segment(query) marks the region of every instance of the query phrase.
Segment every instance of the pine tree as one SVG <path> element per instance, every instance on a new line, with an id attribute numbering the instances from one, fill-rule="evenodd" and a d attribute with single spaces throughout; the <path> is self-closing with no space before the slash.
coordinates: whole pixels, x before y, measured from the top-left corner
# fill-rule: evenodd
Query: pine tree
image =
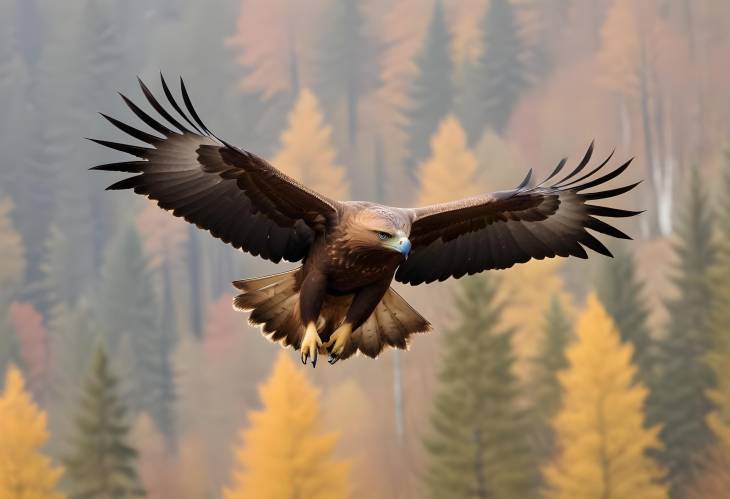
<path id="1" fill-rule="evenodd" d="M 459 123 L 453 116 L 449 114 L 440 124 L 431 141 L 431 157 L 419 166 L 419 175 L 421 182 L 421 190 L 418 200 L 418 205 L 424 205 L 442 202 L 479 193 L 479 188 L 475 178 L 477 170 L 477 160 L 466 144 L 466 137 Z"/>
<path id="2" fill-rule="evenodd" d="M 45 444 L 49 437 L 46 425 L 46 414 L 34 402 L 25 389 L 23 377 L 18 369 L 12 366 L 7 371 L 4 389 L 0 397 L 0 496 L 4 499 L 64 499 L 63 495 L 57 491 L 57 483 L 63 472 L 61 468 L 53 465 L 50 459 L 42 454 L 39 450 Z"/>
<path id="3" fill-rule="evenodd" d="M 331 139 L 331 128 L 326 125 L 315 96 L 308 89 L 302 89 L 295 105 L 289 116 L 288 128 L 281 134 L 281 149 L 273 161 L 276 166 L 299 181 L 317 191 L 336 199 L 348 199 L 348 186 L 344 169 L 335 163 L 335 153 Z"/>
<path id="4" fill-rule="evenodd" d="M 49 388 L 49 408 L 53 433 L 57 435 L 67 435 L 71 427 L 74 404 L 81 394 L 81 389 L 87 370 L 93 358 L 95 345 L 98 341 L 98 329 L 91 316 L 88 303 L 81 300 L 76 306 L 56 305 L 51 312 L 49 322 L 49 378 L 53 380 Z"/>
<path id="5" fill-rule="evenodd" d="M 730 462 L 730 200 L 722 196 L 718 218 L 719 239 L 717 247 L 716 263 L 710 273 L 714 300 L 712 312 L 712 348 L 708 355 L 708 363 L 713 373 L 716 385 L 707 392 L 715 408 L 707 415 L 707 424 L 717 440 L 716 460 L 726 463 Z M 730 150 L 725 152 L 726 162 L 724 177 L 725 188 L 730 187 Z"/>
<path id="6" fill-rule="evenodd" d="M 504 132 L 514 109 L 527 85 L 527 79 L 523 61 L 523 49 L 515 16 L 514 7 L 510 0 L 493 0 L 484 19 L 482 32 L 483 38 L 482 53 L 477 61 L 465 74 L 463 93 L 459 106 L 460 118 L 466 129 L 470 144 L 476 144 L 487 126 L 499 133 Z"/>
<path id="7" fill-rule="evenodd" d="M 69 499 L 105 499 L 111 497 L 141 497 L 145 495 L 139 481 L 135 464 L 137 453 L 128 443 L 130 427 L 127 417 L 127 410 L 118 393 L 118 381 L 112 372 L 106 355 L 103 348 L 99 348 L 96 353 L 86 380 L 83 394 L 78 411 L 75 436 L 71 442 L 72 450 L 64 460 L 66 467 L 69 486 Z"/>
<path id="8" fill-rule="evenodd" d="M 572 326 L 558 297 L 554 296 L 547 311 L 544 315 L 544 331 L 539 346 L 537 355 L 534 359 L 531 372 L 532 415 L 535 420 L 535 436 L 537 453 L 541 459 L 553 455 L 554 445 L 554 438 L 549 423 L 553 418 L 560 407 L 562 399 L 562 392 L 557 373 L 567 368 L 566 349 L 571 339 L 572 333 Z"/>
<path id="9" fill-rule="evenodd" d="M 690 185 L 689 198 L 681 216 L 674 248 L 677 262 L 672 280 L 679 292 L 677 297 L 667 302 L 668 318 L 666 336 L 658 343 L 656 383 L 650 401 L 651 420 L 662 425 L 661 436 L 664 446 L 660 458 L 668 470 L 672 497 L 679 497 L 683 488 L 691 481 L 696 471 L 697 453 L 712 441 L 706 420 L 711 405 L 706 391 L 713 386 L 713 373 L 705 361 L 711 345 L 711 314 L 713 299 L 709 273 L 715 261 L 716 248 L 713 242 L 713 223 L 699 175 L 695 169 Z"/>
<path id="10" fill-rule="evenodd" d="M 284 498 L 299 497 L 317 499 L 343 499 L 349 496 L 350 462 L 334 459 L 333 452 L 338 437 L 336 433 L 321 433 L 317 390 L 310 384 L 305 375 L 289 358 L 286 352 L 281 352 L 268 381 L 261 386 L 260 393 L 263 405 L 262 410 L 250 412 L 250 428 L 241 432 L 241 446 L 236 453 L 236 463 L 231 486 L 223 492 L 225 499 L 239 499 L 251 497 Z"/>
<path id="11" fill-rule="evenodd" d="M 635 382 L 636 368 L 630 361 L 633 354 L 631 345 L 622 343 L 614 324 L 596 297 L 590 294 L 586 309 L 578 321 L 576 342 L 567 350 L 569 367 L 559 375 L 563 393 L 562 405 L 553 423 L 556 434 L 558 453 L 554 461 L 544 469 L 549 492 L 546 496 L 556 499 L 572 499 L 578 497 L 588 499 L 665 499 L 668 491 L 660 482 L 664 471 L 646 453 L 659 447 L 658 427 L 646 428 L 643 407 L 648 391 L 642 384 Z"/>
<path id="12" fill-rule="evenodd" d="M 444 355 L 439 376 L 440 386 L 435 397 L 431 420 L 431 431 L 425 442 L 428 455 L 428 465 L 425 477 L 425 486 L 430 498 L 513 498 L 530 496 L 534 483 L 530 455 L 526 433 L 528 423 L 525 412 L 517 407 L 518 385 L 513 370 L 514 358 L 511 347 L 512 333 L 500 325 L 502 306 L 496 302 L 496 281 L 490 276 L 465 279 L 460 293 L 455 300 L 459 314 L 458 326 L 444 334 Z"/>
<path id="13" fill-rule="evenodd" d="M 21 54 L 18 37 L 19 31 L 16 21 L 18 17 L 18 2 L 14 0 L 0 0 L 0 107 L 3 111 L 0 117 L 0 150 L 4 151 L 3 157 L 0 161 L 0 199 L 5 195 L 9 195 L 14 191 L 15 177 L 19 172 L 22 156 L 25 152 L 23 145 L 28 139 L 27 120 L 25 120 L 30 78 L 27 64 Z M 24 43 L 28 42 L 24 35 Z"/>
<path id="14" fill-rule="evenodd" d="M 633 345 L 634 353 L 634 362 L 638 367 L 642 383 L 651 387 L 652 363 L 652 339 L 648 324 L 648 310 L 643 298 L 644 284 L 639 278 L 633 256 L 625 246 L 619 246 L 613 251 L 614 258 L 605 260 L 597 285 L 598 296 L 616 325 L 623 342 L 629 342 Z"/>
<path id="15" fill-rule="evenodd" d="M 331 0 L 329 12 L 325 16 L 326 25 L 319 52 L 316 88 L 318 95 L 327 108 L 329 117 L 335 116 L 335 107 L 344 104 L 347 135 L 350 146 L 354 146 L 358 132 L 358 108 L 361 97 L 377 86 L 376 52 L 376 48 L 367 31 L 365 17 L 362 11 L 362 3 L 357 0 Z"/>
<path id="16" fill-rule="evenodd" d="M 99 307 L 98 323 L 107 331 L 110 348 L 116 348 L 126 343 L 133 353 L 130 375 L 131 401 L 134 412 L 145 411 L 154 416 L 169 413 L 170 409 L 166 406 L 171 403 L 169 388 L 173 377 L 170 358 L 174 344 L 169 331 L 163 331 L 160 325 L 156 298 L 147 257 L 143 252 L 141 240 L 135 226 L 130 226 L 110 248 L 102 272 L 101 297 Z M 159 422 L 167 428 L 168 424 L 162 416 Z"/>
<path id="17" fill-rule="evenodd" d="M 452 80 L 453 66 L 450 53 L 451 39 L 446 22 L 442 0 L 436 0 L 427 34 L 422 48 L 415 61 L 417 74 L 411 85 L 408 97 L 408 106 L 405 111 L 408 152 L 408 163 L 412 168 L 428 156 L 430 151 L 429 142 L 444 118 L 451 110 L 454 90 Z"/>
<path id="18" fill-rule="evenodd" d="M 41 269 L 43 273 L 42 287 L 47 294 L 46 298 L 51 307 L 61 303 L 71 307 L 84 295 L 89 296 L 96 269 L 96 259 L 94 243 L 92 207 L 89 201 L 87 184 L 79 179 L 78 172 L 71 168 L 64 168 L 59 174 L 59 187 L 56 206 L 52 216 L 52 221 L 45 244 L 45 254 Z"/>

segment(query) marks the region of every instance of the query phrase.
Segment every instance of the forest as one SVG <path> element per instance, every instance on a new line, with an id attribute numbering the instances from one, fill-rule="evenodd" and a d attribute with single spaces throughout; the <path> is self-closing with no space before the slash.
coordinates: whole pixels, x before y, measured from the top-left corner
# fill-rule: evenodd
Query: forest
<path id="1" fill-rule="evenodd" d="M 0 499 L 95 499 L 145 497 L 164 499 L 575 499 L 725 499 L 730 497 L 730 97 L 730 2 L 721 0 L 0 0 Z M 412 338 L 407 351 L 387 350 L 376 361 L 362 356 L 332 365 L 302 366 L 297 353 L 270 342 L 232 307 L 233 281 L 288 270 L 298 264 L 274 265 L 233 249 L 133 193 L 103 190 L 120 177 L 87 169 L 123 157 L 84 138 L 118 140 L 122 136 L 97 113 L 127 121 L 132 115 L 117 92 L 143 104 L 137 76 L 158 93 L 160 72 L 172 83 L 182 76 L 202 119 L 220 137 L 270 160 L 272 164 L 316 190 L 337 199 L 365 199 L 396 206 L 416 206 L 515 187 L 530 167 L 542 180 L 564 156 L 576 165 L 593 140 L 599 161 L 611 154 L 616 165 L 634 157 L 622 184 L 643 182 L 620 200 L 620 208 L 646 211 L 617 223 L 634 240 L 609 243 L 614 259 L 589 252 L 590 259 L 547 259 L 428 286 L 395 286 L 435 327 Z"/>

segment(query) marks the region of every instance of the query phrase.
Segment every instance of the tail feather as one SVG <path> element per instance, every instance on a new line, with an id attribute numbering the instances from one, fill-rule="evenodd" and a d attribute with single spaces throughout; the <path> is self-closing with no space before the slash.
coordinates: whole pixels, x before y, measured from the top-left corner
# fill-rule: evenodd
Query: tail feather
<path id="1" fill-rule="evenodd" d="M 252 325 L 261 326 L 263 334 L 271 340 L 299 350 L 305 329 L 300 319 L 299 306 L 299 293 L 302 277 L 301 267 L 291 271 L 253 279 L 234 281 L 234 286 L 243 292 L 234 298 L 234 307 L 239 310 L 250 312 L 249 321 Z M 413 333 L 430 331 L 431 325 L 396 292 L 390 288 L 372 314 L 364 324 L 352 333 L 351 342 L 340 357 L 344 359 L 358 352 L 374 358 L 387 346 L 403 349 L 407 349 L 409 337 Z M 326 295 L 317 327 L 323 342 L 327 341 L 335 329 L 343 322 L 352 299 L 352 295 L 338 296 Z"/>

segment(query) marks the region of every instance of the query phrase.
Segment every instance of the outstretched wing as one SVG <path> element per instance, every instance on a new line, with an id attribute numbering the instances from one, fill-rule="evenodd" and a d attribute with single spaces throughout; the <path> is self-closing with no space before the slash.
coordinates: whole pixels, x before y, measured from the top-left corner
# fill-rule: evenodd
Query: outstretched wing
<path id="1" fill-rule="evenodd" d="M 626 193 L 635 187 L 638 183 L 617 188 L 587 193 L 583 191 L 602 185 L 619 176 L 630 164 L 630 160 L 608 173 L 599 175 L 612 156 L 587 173 L 580 175 L 588 164 L 593 151 L 592 143 L 580 164 L 564 178 L 548 187 L 544 186 L 563 169 L 566 159 L 562 160 L 547 179 L 535 187 L 529 187 L 530 172 L 520 186 L 513 190 L 489 194 L 411 210 L 413 220 L 410 236 L 412 248 L 408 258 L 399 268 L 396 275 L 398 281 L 415 285 L 476 273 L 489 269 L 504 269 L 529 260 L 557 256 L 587 258 L 585 247 L 611 257 L 610 251 L 586 229 L 618 238 L 631 239 L 626 234 L 595 217 L 628 217 L 641 213 L 587 204 L 591 201 L 611 198 Z"/>
<path id="2" fill-rule="evenodd" d="M 303 186 L 256 155 L 233 146 L 217 138 L 202 122 L 192 105 L 184 84 L 181 79 L 181 92 L 187 114 L 174 98 L 165 81 L 161 76 L 163 90 L 169 103 L 181 119 L 174 117 L 153 95 L 143 82 L 139 81 L 142 90 L 149 103 L 166 123 L 152 117 L 122 94 L 123 99 L 135 115 L 159 135 L 155 135 L 138 129 L 102 114 L 113 125 L 133 138 L 145 143 L 150 147 L 144 147 L 94 139 L 98 144 L 136 156 L 139 160 L 100 165 L 91 169 L 139 174 L 110 185 L 109 190 L 131 189 L 156 201 L 161 207 L 209 232 L 214 236 L 235 247 L 274 262 L 301 260 L 306 254 L 315 234 L 333 221 L 337 213 L 337 203 Z"/>

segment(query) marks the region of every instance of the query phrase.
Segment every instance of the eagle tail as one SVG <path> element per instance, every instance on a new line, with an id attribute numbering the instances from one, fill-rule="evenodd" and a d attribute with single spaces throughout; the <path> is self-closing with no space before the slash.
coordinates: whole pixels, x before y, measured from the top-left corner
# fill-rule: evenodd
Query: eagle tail
<path id="1" fill-rule="evenodd" d="M 233 285 L 243 292 L 234 298 L 234 308 L 241 311 L 250 312 L 249 321 L 251 325 L 261 326 L 263 334 L 273 341 L 282 342 L 285 346 L 294 345 L 298 349 L 304 334 L 304 328 L 299 318 L 299 292 L 302 276 L 301 267 L 291 271 L 257 278 L 235 281 Z"/>
<path id="2" fill-rule="evenodd" d="M 234 306 L 237 310 L 250 312 L 249 323 L 261 327 L 263 334 L 273 341 L 299 349 L 306 328 L 300 321 L 299 304 L 299 293 L 302 277 L 301 267 L 291 271 L 252 279 L 236 281 L 232 284 L 243 293 L 234 298 Z M 431 324 L 414 309 L 391 287 L 385 294 L 367 321 L 352 333 L 351 341 L 339 359 L 345 359 L 359 351 L 365 355 L 374 358 L 387 346 L 406 350 L 410 334 L 429 331 Z M 326 295 L 317 326 L 322 341 L 326 343 L 334 331 L 344 320 L 352 300 L 352 295 L 337 296 Z"/>

